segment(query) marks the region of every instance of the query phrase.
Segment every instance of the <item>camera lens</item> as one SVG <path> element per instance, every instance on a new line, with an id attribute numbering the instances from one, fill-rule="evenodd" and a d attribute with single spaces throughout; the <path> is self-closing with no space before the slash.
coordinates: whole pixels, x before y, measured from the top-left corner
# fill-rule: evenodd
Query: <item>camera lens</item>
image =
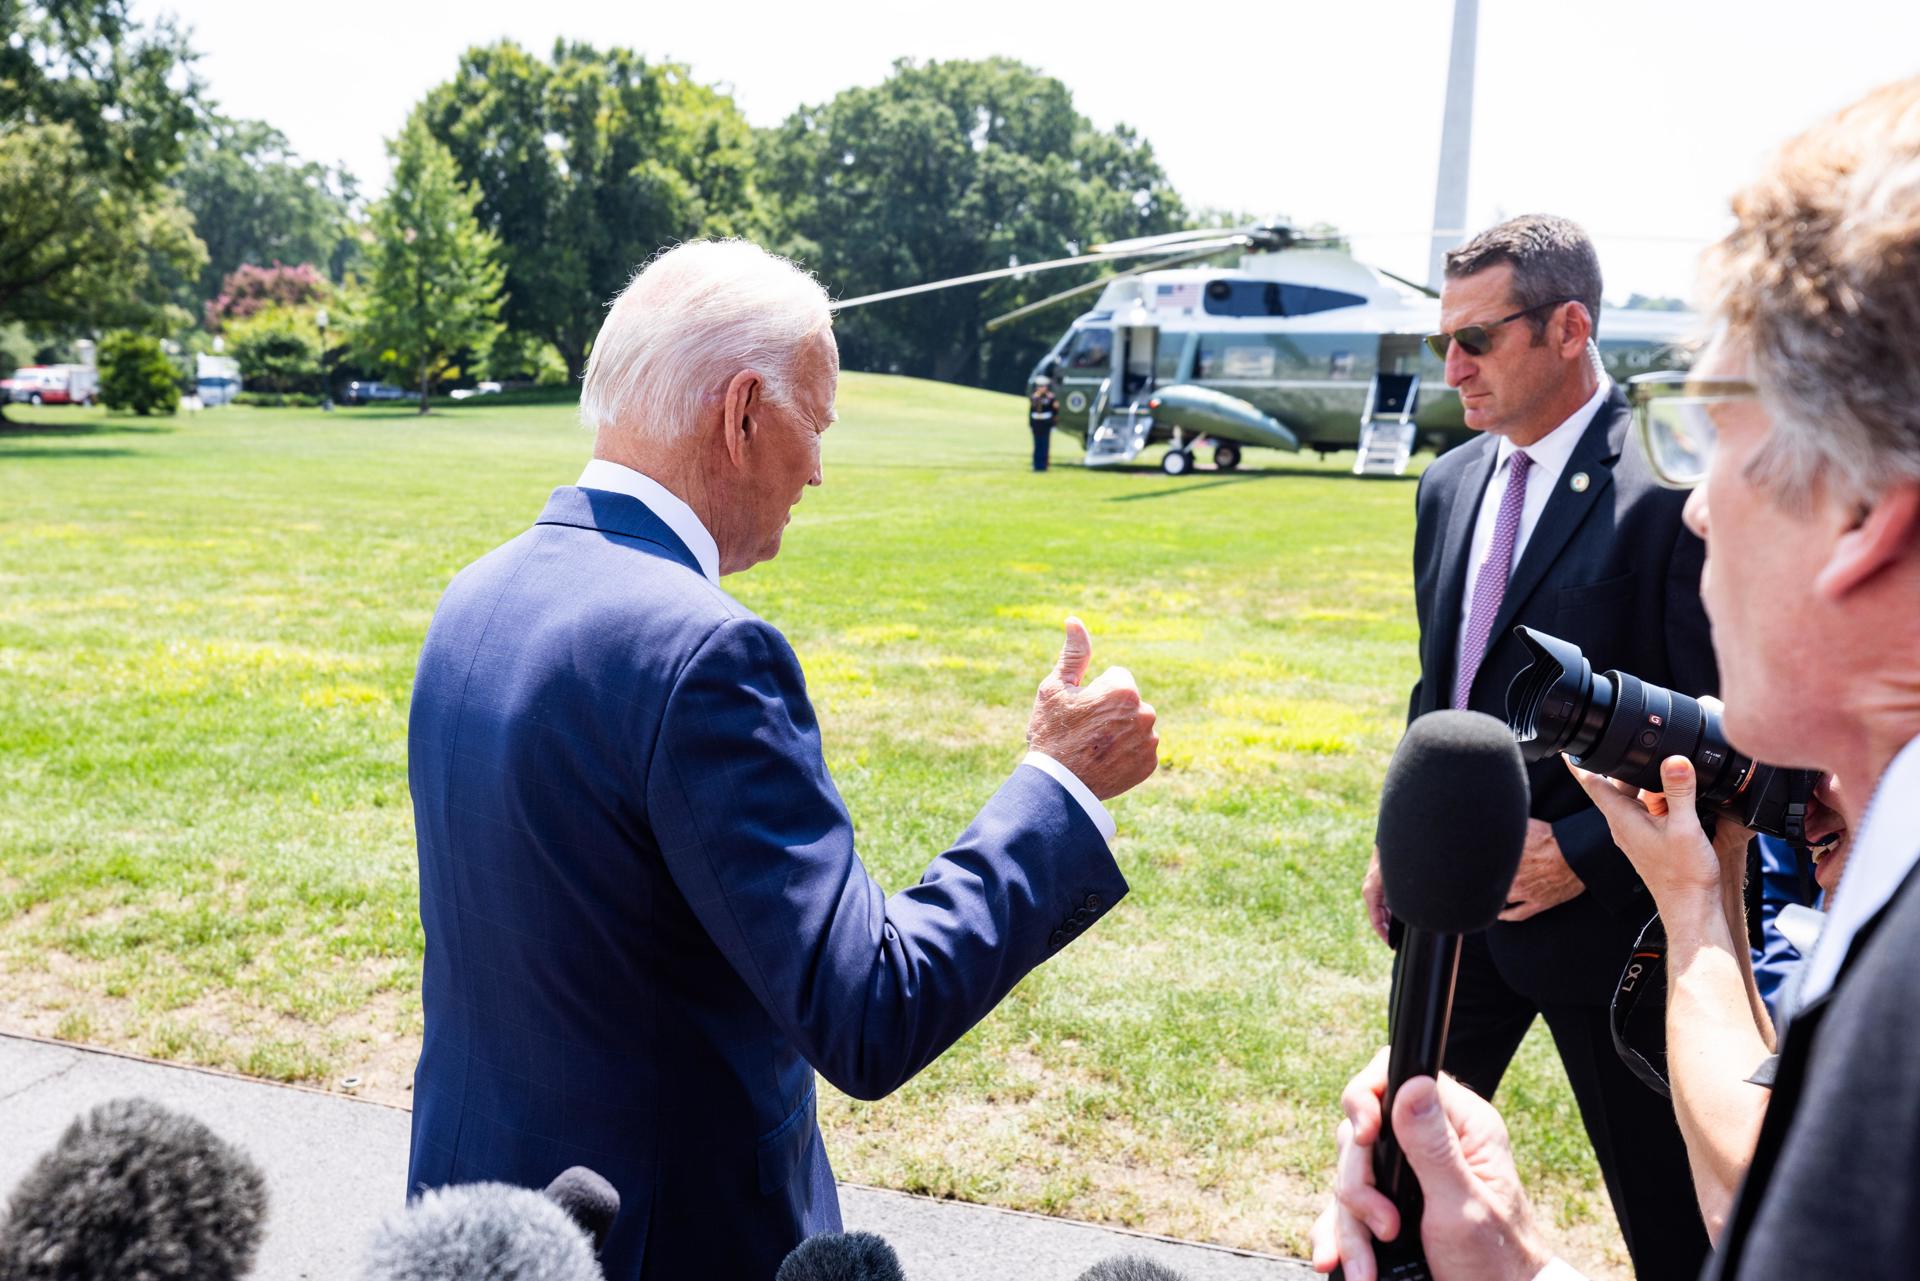
<path id="1" fill-rule="evenodd" d="M 1748 829 L 1798 840 L 1816 776 L 1813 772 L 1761 765 L 1733 750 L 1726 737 L 1719 714 L 1693 699 L 1617 671 L 1595 672 L 1577 646 L 1527 627 L 1514 628 L 1534 660 L 1515 677 L 1508 690 L 1508 725 L 1529 762 L 1564 752 L 1587 770 L 1651 791 L 1662 791 L 1659 763 L 1675 754 L 1687 757 L 1695 765 L 1699 809 L 1726 813 Z"/>
<path id="2" fill-rule="evenodd" d="M 1515 630 L 1534 657 L 1532 663 L 1514 678 L 1508 692 L 1509 725 L 1528 760 L 1537 761 L 1564 752 L 1580 759 L 1598 743 L 1609 721 L 1614 697 L 1613 684 L 1597 677 L 1577 646 L 1533 629 L 1520 627 Z"/>

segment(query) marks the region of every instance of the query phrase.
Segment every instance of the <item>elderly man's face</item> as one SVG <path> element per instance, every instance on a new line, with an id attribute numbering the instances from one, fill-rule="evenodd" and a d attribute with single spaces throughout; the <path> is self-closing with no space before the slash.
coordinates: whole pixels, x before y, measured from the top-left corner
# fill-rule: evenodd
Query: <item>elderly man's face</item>
<path id="1" fill-rule="evenodd" d="M 1728 737 L 1742 752 L 1776 764 L 1819 767 L 1822 762 L 1804 759 L 1812 730 L 1837 702 L 1827 682 L 1840 623 L 1814 591 L 1814 581 L 1832 546 L 1821 501 L 1804 511 L 1789 509 L 1749 478 L 1749 466 L 1774 426 L 1762 402 L 1752 399 L 1726 402 L 1711 409 L 1718 439 L 1706 482 L 1690 494 L 1685 521 L 1709 546 L 1701 593 L 1712 625 Z M 1744 354 L 1715 346 L 1694 368 L 1699 377 L 1747 380 L 1751 376 Z"/>
<path id="2" fill-rule="evenodd" d="M 821 437 L 835 419 L 834 407 L 839 367 L 837 347 L 830 332 L 824 332 L 797 363 L 795 375 L 780 404 L 762 404 L 755 414 L 751 450 L 736 500 L 740 520 L 741 568 L 775 557 L 780 549 L 784 530 L 807 487 L 822 484 Z"/>

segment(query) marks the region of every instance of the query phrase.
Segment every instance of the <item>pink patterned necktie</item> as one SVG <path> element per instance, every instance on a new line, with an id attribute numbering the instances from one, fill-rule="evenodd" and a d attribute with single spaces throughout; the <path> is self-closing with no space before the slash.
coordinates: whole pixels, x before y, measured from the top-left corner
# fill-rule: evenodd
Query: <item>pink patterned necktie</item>
<path id="1" fill-rule="evenodd" d="M 1462 637 L 1451 706 L 1459 710 L 1467 707 L 1474 680 L 1486 652 L 1494 619 L 1500 610 L 1511 572 L 1515 545 L 1526 489 L 1527 474 L 1532 461 L 1526 453 L 1517 451 L 1510 457 L 1510 476 L 1498 511 L 1491 547 L 1477 574 L 1470 612 Z"/>

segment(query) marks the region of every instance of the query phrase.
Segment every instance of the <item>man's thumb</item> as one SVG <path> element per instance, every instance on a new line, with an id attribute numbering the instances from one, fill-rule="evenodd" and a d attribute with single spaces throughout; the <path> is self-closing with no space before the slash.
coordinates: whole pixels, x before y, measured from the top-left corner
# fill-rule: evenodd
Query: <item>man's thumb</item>
<path id="1" fill-rule="evenodd" d="M 1439 1096 L 1437 1083 L 1433 1077 L 1416 1077 L 1404 1083 L 1396 1093 L 1392 1113 L 1393 1133 L 1428 1202 L 1457 1199 L 1464 1194 L 1471 1177 L 1457 1136 L 1449 1122 Z"/>
<path id="2" fill-rule="evenodd" d="M 1089 664 L 1091 655 L 1091 640 L 1087 628 L 1077 617 L 1069 616 L 1065 623 L 1065 639 L 1056 668 L 1056 675 L 1065 685 L 1078 686 Z"/>
<path id="3" fill-rule="evenodd" d="M 1697 784 L 1696 774 L 1690 760 L 1682 756 L 1673 756 L 1665 759 L 1661 766 L 1662 793 L 1668 798 L 1668 813 L 1692 805 Z"/>

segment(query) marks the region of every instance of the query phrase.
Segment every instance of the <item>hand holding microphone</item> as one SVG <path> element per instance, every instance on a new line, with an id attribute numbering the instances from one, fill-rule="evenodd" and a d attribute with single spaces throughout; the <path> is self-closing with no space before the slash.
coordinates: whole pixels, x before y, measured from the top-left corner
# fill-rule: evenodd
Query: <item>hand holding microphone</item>
<path id="1" fill-rule="evenodd" d="M 1345 1262 L 1350 1281 L 1411 1280 L 1433 1276 L 1420 1248 L 1421 1186 L 1414 1175 L 1446 1168 L 1434 1150 L 1422 1150 L 1428 1162 L 1411 1161 L 1396 1137 L 1396 1095 L 1410 1083 L 1432 1080 L 1441 1069 L 1462 936 L 1488 927 L 1503 909 L 1528 833 L 1529 790 L 1523 760 L 1506 724 L 1479 713 L 1445 710 L 1421 717 L 1408 729 L 1388 769 L 1376 832 L 1384 904 L 1406 929 L 1396 957 L 1390 1004 L 1390 1048 L 1349 1087 L 1344 1103 L 1350 1118 L 1340 1129 L 1339 1201 L 1315 1224 L 1315 1265 L 1326 1272 Z M 1438 1104 L 1415 1119 L 1422 1139 L 1430 1139 Z M 1424 1084 L 1415 1090 L 1414 1100 L 1436 1100 Z M 1392 1238 L 1393 1246 L 1375 1251 L 1370 1242 Z"/>

